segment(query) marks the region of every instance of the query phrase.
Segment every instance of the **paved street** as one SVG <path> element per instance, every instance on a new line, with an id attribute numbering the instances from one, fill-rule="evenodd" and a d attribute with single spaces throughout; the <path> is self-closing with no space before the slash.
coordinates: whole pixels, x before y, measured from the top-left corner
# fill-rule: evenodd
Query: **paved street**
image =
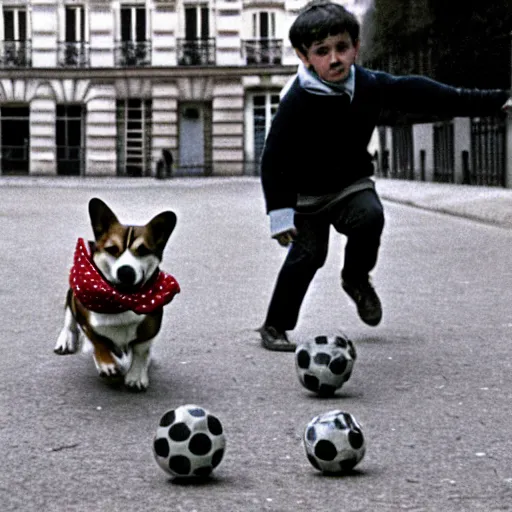
<path id="1" fill-rule="evenodd" d="M 301 322 L 291 337 L 300 342 L 318 334 L 334 334 L 342 329 L 355 343 L 359 354 L 352 377 L 334 399 L 318 399 L 302 388 L 296 376 L 293 354 L 268 352 L 261 348 L 257 334 L 285 251 L 270 239 L 259 183 L 254 178 L 235 179 L 179 179 L 171 181 L 46 181 L 44 185 L 0 186 L 2 280 L 0 286 L 2 367 L 0 385 L 0 511 L 47 512 L 183 511 L 212 512 L 304 511 L 391 512 L 400 511 L 486 512 L 512 509 L 512 446 L 510 422 L 512 347 L 512 229 L 455 217 L 385 201 L 386 226 L 374 282 L 384 305 L 384 320 L 378 328 L 367 327 L 358 318 L 353 305 L 338 286 L 344 239 L 333 233 L 328 261 L 317 275 L 303 308 Z M 166 249 L 162 268 L 176 276 L 183 290 L 167 308 L 160 339 L 155 346 L 150 387 L 146 393 L 136 394 L 106 386 L 97 376 L 90 355 L 57 356 L 52 351 L 63 320 L 63 302 L 76 238 L 91 236 L 86 204 L 94 195 L 103 198 L 124 222 L 143 223 L 166 208 L 178 213 L 178 225 Z M 164 411 L 186 403 L 202 404 L 222 420 L 228 441 L 225 458 L 208 483 L 180 486 L 171 482 L 154 461 L 150 445 L 159 420 Z M 305 426 L 314 415 L 337 408 L 353 413 L 362 425 L 367 441 L 366 457 L 352 474 L 338 478 L 320 476 L 307 461 L 300 439 Z"/>

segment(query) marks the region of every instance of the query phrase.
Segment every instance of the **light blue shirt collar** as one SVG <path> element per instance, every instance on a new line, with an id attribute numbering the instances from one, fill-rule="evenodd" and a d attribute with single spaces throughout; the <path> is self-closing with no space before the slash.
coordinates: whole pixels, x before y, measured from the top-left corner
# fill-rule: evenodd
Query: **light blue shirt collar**
<path id="1" fill-rule="evenodd" d="M 299 79 L 301 86 L 309 92 L 321 95 L 333 95 L 348 94 L 352 102 L 355 88 L 355 65 L 351 66 L 348 78 L 342 82 L 328 82 L 320 78 L 313 70 L 309 69 L 301 62 L 298 69 L 297 75 Z"/>

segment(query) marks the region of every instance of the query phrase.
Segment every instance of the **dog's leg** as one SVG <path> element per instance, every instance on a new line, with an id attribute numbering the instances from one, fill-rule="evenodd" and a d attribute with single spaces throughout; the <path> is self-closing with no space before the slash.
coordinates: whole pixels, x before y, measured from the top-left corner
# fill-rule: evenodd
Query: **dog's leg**
<path id="1" fill-rule="evenodd" d="M 91 339 L 94 349 L 93 358 L 100 376 L 101 377 L 109 379 L 116 379 L 122 375 L 122 372 L 110 350 L 102 343 Z"/>
<path id="2" fill-rule="evenodd" d="M 55 347 L 54 352 L 59 355 L 73 354 L 77 352 L 79 348 L 79 341 L 80 333 L 79 328 L 69 306 L 67 306 L 65 312 L 64 326 L 60 333 Z"/>
<path id="3" fill-rule="evenodd" d="M 131 365 L 125 376 L 125 385 L 129 388 L 136 391 L 143 391 L 147 389 L 149 382 L 148 372 L 150 360 L 150 347 L 154 338 L 144 342 L 137 343 L 132 346 L 132 360 Z"/>

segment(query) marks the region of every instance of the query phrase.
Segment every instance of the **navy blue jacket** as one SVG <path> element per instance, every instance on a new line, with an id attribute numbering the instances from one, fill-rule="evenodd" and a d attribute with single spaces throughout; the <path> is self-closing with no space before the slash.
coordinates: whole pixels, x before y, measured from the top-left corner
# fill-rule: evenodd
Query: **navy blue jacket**
<path id="1" fill-rule="evenodd" d="M 314 94 L 303 89 L 297 78 L 283 98 L 275 115 L 266 140 L 261 162 L 261 176 L 267 211 L 283 208 L 295 208 L 298 195 L 320 195 L 336 193 L 363 177 L 371 176 L 374 171 L 371 157 L 367 150 L 370 139 L 383 111 L 456 117 L 471 117 L 497 114 L 510 95 L 506 90 L 475 90 L 456 88 L 419 76 L 397 76 L 356 66 L 354 95 L 350 104 L 346 95 L 336 96 Z"/>

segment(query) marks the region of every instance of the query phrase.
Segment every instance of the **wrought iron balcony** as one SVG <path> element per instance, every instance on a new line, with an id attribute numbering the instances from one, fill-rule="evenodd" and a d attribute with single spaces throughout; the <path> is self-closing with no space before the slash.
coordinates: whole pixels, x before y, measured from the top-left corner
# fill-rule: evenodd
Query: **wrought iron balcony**
<path id="1" fill-rule="evenodd" d="M 31 41 L 23 40 L 10 41 L 2 40 L 1 56 L 0 56 L 2 68 L 24 68 L 31 67 L 32 63 L 31 48 Z"/>
<path id="2" fill-rule="evenodd" d="M 115 46 L 115 65 L 119 67 L 145 67 L 151 65 L 151 51 L 152 49 L 150 41 L 124 41 L 120 42 L 117 42 Z"/>
<path id="3" fill-rule="evenodd" d="M 79 42 L 58 42 L 58 65 L 64 67 L 85 68 L 90 66 L 90 60 L 89 43 L 81 41 Z"/>
<path id="4" fill-rule="evenodd" d="M 215 53 L 215 39 L 213 38 L 189 39 L 177 38 L 178 64 L 181 66 L 200 66 L 215 65 L 216 58 Z"/>
<path id="5" fill-rule="evenodd" d="M 248 40 L 244 40 L 242 46 L 247 66 L 248 65 L 260 64 L 267 65 L 281 65 L 282 61 L 283 47 L 283 41 L 280 39 L 252 39 Z"/>

